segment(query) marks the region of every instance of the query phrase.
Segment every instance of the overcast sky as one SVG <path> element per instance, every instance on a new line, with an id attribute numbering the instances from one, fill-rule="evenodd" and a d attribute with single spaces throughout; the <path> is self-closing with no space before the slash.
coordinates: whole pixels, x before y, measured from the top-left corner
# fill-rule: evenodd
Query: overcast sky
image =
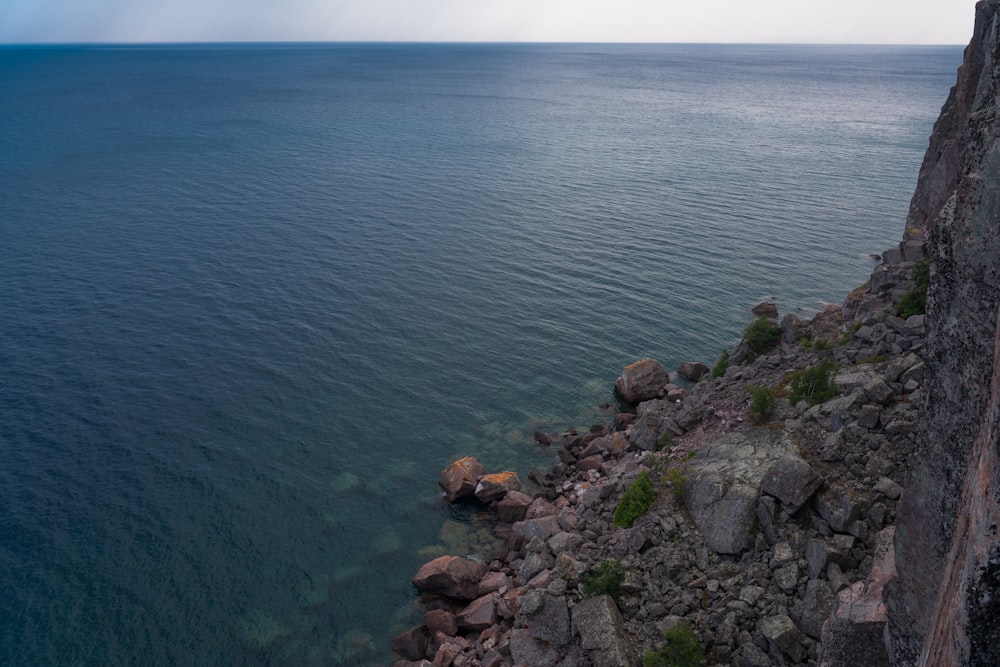
<path id="1" fill-rule="evenodd" d="M 809 0 L 0 0 L 0 43 L 31 42 L 285 41 L 500 41 L 827 43 L 966 44 L 972 33 L 975 0 L 840 0 L 824 2 Z"/>

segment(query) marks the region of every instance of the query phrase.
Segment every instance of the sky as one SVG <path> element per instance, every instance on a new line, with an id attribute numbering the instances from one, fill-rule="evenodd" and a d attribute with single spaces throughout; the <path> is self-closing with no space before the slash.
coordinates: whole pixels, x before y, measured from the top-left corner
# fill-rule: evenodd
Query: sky
<path id="1" fill-rule="evenodd" d="M 655 42 L 937 44 L 967 44 L 972 34 L 975 0 L 838 0 L 832 3 L 809 0 L 0 0 L 0 43 L 294 41 Z"/>

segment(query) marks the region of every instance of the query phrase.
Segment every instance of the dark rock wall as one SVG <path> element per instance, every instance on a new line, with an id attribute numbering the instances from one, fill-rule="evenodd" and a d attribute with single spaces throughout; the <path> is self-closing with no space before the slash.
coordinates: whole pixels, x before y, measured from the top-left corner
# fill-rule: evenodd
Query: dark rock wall
<path id="1" fill-rule="evenodd" d="M 1000 665 L 1000 555 L 997 529 L 1000 483 L 996 461 L 1000 434 L 1000 371 L 997 341 L 997 319 L 1000 302 L 1000 134 L 996 94 L 1000 76 L 1000 0 L 986 0 L 977 4 L 975 31 L 953 88 L 934 129 L 907 220 L 906 240 L 926 240 L 932 268 L 925 361 L 930 374 L 925 399 L 922 435 L 914 458 L 911 477 L 898 514 L 895 545 L 898 579 L 888 586 L 889 641 L 895 665 Z"/>

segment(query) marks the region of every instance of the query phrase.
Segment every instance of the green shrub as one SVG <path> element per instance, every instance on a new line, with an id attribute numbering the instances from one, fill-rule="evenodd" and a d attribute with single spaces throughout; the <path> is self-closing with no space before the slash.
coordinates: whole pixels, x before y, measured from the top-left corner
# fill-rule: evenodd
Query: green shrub
<path id="1" fill-rule="evenodd" d="M 770 388 L 757 386 L 750 386 L 746 389 L 751 395 L 750 413 L 756 422 L 761 424 L 769 421 L 774 415 L 776 411 L 776 399 L 775 390 Z"/>
<path id="2" fill-rule="evenodd" d="M 681 468 L 674 467 L 669 469 L 665 472 L 663 477 L 664 481 L 671 484 L 672 494 L 678 503 L 682 502 L 687 475 L 686 471 Z M 694 457 L 695 451 L 689 452 L 689 458 Z"/>
<path id="3" fill-rule="evenodd" d="M 761 316 L 745 329 L 743 340 L 754 353 L 759 355 L 769 351 L 777 345 L 781 337 L 781 332 L 779 326 L 765 316 Z"/>
<path id="4" fill-rule="evenodd" d="M 728 349 L 723 349 L 717 361 L 711 371 L 712 378 L 718 378 L 724 376 L 727 370 L 730 355 Z"/>
<path id="5" fill-rule="evenodd" d="M 583 594 L 587 597 L 592 597 L 606 594 L 617 600 L 620 593 L 620 588 L 624 575 L 624 568 L 618 560 L 607 560 L 595 566 L 593 570 L 584 575 L 582 587 Z"/>
<path id="6" fill-rule="evenodd" d="M 790 382 L 790 400 L 793 405 L 804 399 L 814 405 L 825 402 L 838 394 L 838 390 L 832 378 L 839 365 L 832 359 L 825 359 L 819 364 L 792 374 Z"/>
<path id="7" fill-rule="evenodd" d="M 897 304 L 897 315 L 904 318 L 924 313 L 926 309 L 926 301 L 930 278 L 930 263 L 928 258 L 923 258 L 916 263 L 913 270 L 913 277 L 916 287 L 903 296 Z"/>
<path id="8" fill-rule="evenodd" d="M 614 512 L 613 522 L 616 527 L 630 528 L 637 519 L 646 514 L 656 498 L 656 494 L 649 473 L 644 470 L 634 482 L 630 484 L 623 494 Z"/>
<path id="9" fill-rule="evenodd" d="M 664 452 L 668 452 L 673 449 L 674 445 L 672 433 L 668 430 L 663 432 L 658 438 L 657 443 L 658 451 Z"/>
<path id="10" fill-rule="evenodd" d="M 704 657 L 699 638 L 693 630 L 688 622 L 682 622 L 670 628 L 664 635 L 668 645 L 659 651 L 647 650 L 643 655 L 642 661 L 643 667 L 698 667 L 702 664 Z"/>

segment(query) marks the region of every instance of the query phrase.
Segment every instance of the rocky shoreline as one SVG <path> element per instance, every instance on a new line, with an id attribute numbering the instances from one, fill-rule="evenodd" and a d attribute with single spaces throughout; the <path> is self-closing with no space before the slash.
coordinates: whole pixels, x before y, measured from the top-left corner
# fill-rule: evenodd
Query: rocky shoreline
<path id="1" fill-rule="evenodd" d="M 443 472 L 440 483 L 445 502 L 476 502 L 491 513 L 491 537 L 480 541 L 478 552 L 441 556 L 424 565 L 413 579 L 425 608 L 424 623 L 398 636 L 393 643 L 395 666 L 490 667 L 521 665 L 605 666 L 656 664 L 654 653 L 671 649 L 664 634 L 676 626 L 693 630 L 707 663 L 733 666 L 890 664 L 881 638 L 886 618 L 880 590 L 894 570 L 892 547 L 896 507 L 915 440 L 924 379 L 924 315 L 897 316 L 898 303 L 915 288 L 914 270 L 925 249 L 912 239 L 884 253 L 869 282 L 807 322 L 788 314 L 778 324 L 776 307 L 764 305 L 754 312 L 773 324 L 773 348 L 756 354 L 745 336 L 724 369 L 689 363 L 679 370 L 696 381 L 687 389 L 671 382 L 668 372 L 651 359 L 626 367 L 616 390 L 636 411 L 619 413 L 612 424 L 558 434 L 535 434 L 540 446 L 554 447 L 560 461 L 549 471 L 530 475 L 537 489 L 526 495 L 515 472 L 488 473 L 473 459 L 458 460 Z M 821 402 L 791 402 L 788 387 L 797 372 L 826 365 L 836 386 L 836 395 Z M 644 473 L 655 483 L 656 499 L 629 528 L 616 526 L 615 511 L 627 489 Z M 749 387 L 764 388 L 774 403 L 761 415 Z"/>

